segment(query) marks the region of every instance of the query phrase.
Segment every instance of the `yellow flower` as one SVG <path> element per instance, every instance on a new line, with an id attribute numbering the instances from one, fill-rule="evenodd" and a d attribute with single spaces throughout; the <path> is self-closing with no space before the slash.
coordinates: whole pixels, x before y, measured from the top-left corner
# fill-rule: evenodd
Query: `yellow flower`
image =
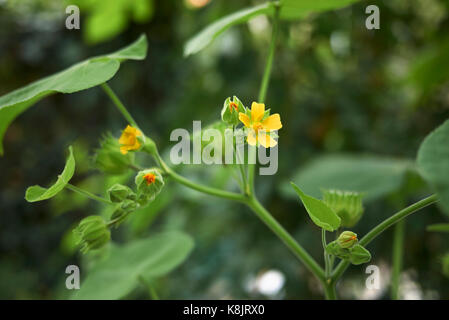
<path id="1" fill-rule="evenodd" d="M 263 147 L 268 148 L 273 147 L 277 145 L 277 141 L 270 136 L 269 132 L 274 130 L 278 130 L 282 128 L 280 117 L 277 113 L 270 116 L 263 120 L 264 115 L 265 111 L 265 105 L 259 103 L 253 102 L 251 106 L 251 112 L 249 116 L 244 113 L 239 113 L 239 119 L 246 127 L 250 129 L 248 135 L 247 140 L 248 144 L 254 146 L 259 142 Z"/>
<path id="2" fill-rule="evenodd" d="M 119 138 L 120 148 L 120 152 L 125 155 L 129 152 L 128 151 L 134 150 L 138 150 L 141 146 L 141 144 L 137 138 L 137 137 L 142 136 L 142 133 L 138 129 L 128 125 L 122 133 L 121 137 Z"/>
<path id="3" fill-rule="evenodd" d="M 155 174 L 151 173 L 148 173 L 144 175 L 143 178 L 146 181 L 147 185 L 150 185 L 156 181 L 156 177 Z"/>

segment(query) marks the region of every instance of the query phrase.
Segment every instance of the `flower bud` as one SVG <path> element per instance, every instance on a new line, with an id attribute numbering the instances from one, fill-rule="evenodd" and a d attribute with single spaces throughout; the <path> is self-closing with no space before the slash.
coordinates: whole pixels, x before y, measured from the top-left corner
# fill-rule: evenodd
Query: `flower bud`
<path id="1" fill-rule="evenodd" d="M 245 112 L 245 108 L 242 102 L 235 96 L 234 96 L 232 102 L 230 97 L 229 97 L 225 100 L 221 114 L 222 121 L 229 125 L 231 125 L 235 126 L 239 124 L 239 112 Z"/>
<path id="2" fill-rule="evenodd" d="M 135 211 L 139 207 L 138 203 L 132 200 L 128 200 L 126 199 L 122 202 L 121 202 L 119 206 L 117 206 L 111 217 L 111 219 L 110 224 L 111 224 L 117 228 L 129 215 L 131 213 Z"/>
<path id="3" fill-rule="evenodd" d="M 129 168 L 132 163 L 132 159 L 130 154 L 125 155 L 120 152 L 120 145 L 117 140 L 110 133 L 106 133 L 100 143 L 100 148 L 96 150 L 96 153 L 93 160 L 96 167 L 106 173 L 115 175 L 119 175 L 125 173 Z"/>
<path id="4" fill-rule="evenodd" d="M 107 192 L 110 200 L 111 202 L 118 203 L 122 202 L 127 199 L 130 200 L 136 200 L 136 194 L 128 187 L 124 185 L 118 184 L 114 184 L 113 186 L 109 188 Z"/>
<path id="5" fill-rule="evenodd" d="M 139 172 L 135 177 L 135 181 L 137 188 L 137 200 L 139 204 L 144 205 L 153 200 L 157 196 L 164 186 L 164 182 L 161 174 L 158 169 L 148 169 Z"/>
<path id="6" fill-rule="evenodd" d="M 341 227 L 351 227 L 355 225 L 359 220 L 363 214 L 364 210 L 362 203 L 362 199 L 363 195 L 359 193 L 355 192 L 335 190 L 322 190 L 323 194 L 323 201 L 341 218 Z"/>
<path id="7" fill-rule="evenodd" d="M 337 240 L 338 245 L 342 248 L 350 248 L 354 246 L 358 241 L 357 236 L 358 235 L 353 232 L 349 231 L 345 231 L 341 233 Z"/>
<path id="8" fill-rule="evenodd" d="M 81 251 L 86 254 L 88 251 L 98 249 L 102 247 L 109 242 L 110 238 L 110 232 L 107 225 L 105 221 L 102 217 L 98 216 L 90 216 L 83 219 L 79 224 L 77 228 L 75 228 L 73 232 L 79 237 L 78 245 L 79 243 L 81 246 Z"/>

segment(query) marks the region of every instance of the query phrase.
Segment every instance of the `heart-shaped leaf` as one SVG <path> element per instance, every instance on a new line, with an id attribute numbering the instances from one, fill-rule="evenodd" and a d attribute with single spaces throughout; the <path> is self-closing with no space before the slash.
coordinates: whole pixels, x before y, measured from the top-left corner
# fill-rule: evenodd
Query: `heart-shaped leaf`
<path id="1" fill-rule="evenodd" d="M 73 154 L 73 150 L 71 146 L 69 148 L 69 153 L 63 172 L 59 175 L 57 180 L 52 186 L 48 188 L 44 188 L 38 185 L 33 186 L 29 187 L 26 191 L 25 198 L 28 202 L 34 202 L 41 201 L 49 199 L 53 197 L 65 188 L 68 183 L 74 174 L 75 170 L 75 160 Z"/>
<path id="2" fill-rule="evenodd" d="M 417 161 L 420 172 L 425 179 L 432 185 L 439 196 L 441 206 L 446 213 L 449 213 L 449 119 L 427 136 L 421 145 L 418 152 Z"/>
<path id="3" fill-rule="evenodd" d="M 331 232 L 335 230 L 340 226 L 341 220 L 335 212 L 330 208 L 322 201 L 307 195 L 300 190 L 292 181 L 291 184 L 303 203 L 310 217 L 315 224 L 320 227 L 326 230 Z"/>
<path id="4" fill-rule="evenodd" d="M 172 231 L 128 243 L 122 246 L 112 246 L 107 258 L 99 262 L 92 268 L 85 281 L 81 283 L 81 288 L 74 293 L 72 299 L 119 299 L 125 296 L 133 290 L 138 284 L 140 278 L 150 280 L 164 275 L 171 271 L 185 260 L 193 248 L 194 243 L 192 238 L 186 234 Z"/>
<path id="5" fill-rule="evenodd" d="M 32 83 L 26 86 L 0 97 L 0 155 L 3 155 L 3 137 L 7 128 L 16 117 L 43 98 L 54 93 L 73 93 L 94 87 L 107 81 L 115 75 L 120 66 L 120 62 L 127 60 L 144 60 L 147 50 L 147 43 L 146 36 L 142 35 L 139 39 L 130 45 L 114 53 L 102 56 L 92 58 L 76 64 L 60 72 Z"/>

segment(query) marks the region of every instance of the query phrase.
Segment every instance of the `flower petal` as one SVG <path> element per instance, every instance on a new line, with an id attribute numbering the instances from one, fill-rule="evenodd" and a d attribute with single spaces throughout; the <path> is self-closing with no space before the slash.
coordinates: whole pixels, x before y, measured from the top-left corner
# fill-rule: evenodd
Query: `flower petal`
<path id="1" fill-rule="evenodd" d="M 271 115 L 262 122 L 262 124 L 267 131 L 274 130 L 278 130 L 282 128 L 282 124 L 280 119 L 280 115 L 276 113 L 276 114 Z"/>
<path id="2" fill-rule="evenodd" d="M 247 141 L 249 145 L 254 146 L 258 143 L 257 142 L 255 131 L 251 129 L 252 130 L 249 130 L 247 138 Z"/>
<path id="3" fill-rule="evenodd" d="M 277 141 L 272 138 L 269 134 L 266 134 L 262 132 L 259 132 L 258 136 L 258 140 L 261 145 L 266 148 L 274 147 L 277 145 Z"/>
<path id="4" fill-rule="evenodd" d="M 253 102 L 251 106 L 251 119 L 253 122 L 257 122 L 259 121 L 263 118 L 265 110 L 265 105 L 262 103 Z"/>
<path id="5" fill-rule="evenodd" d="M 243 113 L 239 113 L 239 119 L 246 127 L 250 127 L 250 121 L 249 117 L 245 114 Z"/>

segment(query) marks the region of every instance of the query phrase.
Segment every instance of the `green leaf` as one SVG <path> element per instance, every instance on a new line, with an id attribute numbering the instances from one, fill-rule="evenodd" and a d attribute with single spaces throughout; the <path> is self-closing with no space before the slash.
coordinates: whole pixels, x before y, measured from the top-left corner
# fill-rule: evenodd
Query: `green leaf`
<path id="1" fill-rule="evenodd" d="M 57 181 L 53 185 L 47 189 L 37 185 L 29 187 L 26 191 L 25 198 L 28 202 L 34 202 L 46 200 L 51 198 L 63 190 L 73 176 L 75 169 L 75 160 L 73 154 L 73 150 L 71 146 L 69 148 L 69 155 L 66 161 L 65 167 L 62 173 L 58 177 Z"/>
<path id="2" fill-rule="evenodd" d="M 442 223 L 438 224 L 435 224 L 427 226 L 426 230 L 428 231 L 435 232 L 449 232 L 449 223 Z"/>
<path id="3" fill-rule="evenodd" d="M 247 21 L 251 18 L 258 15 L 268 13 L 272 9 L 273 5 L 270 3 L 266 3 L 255 7 L 247 8 L 243 9 L 231 14 L 224 17 L 218 20 L 211 24 L 196 35 L 193 38 L 189 39 L 184 48 L 184 56 L 188 56 L 196 53 L 200 51 L 210 44 L 214 40 L 222 33 L 229 28 L 234 25 L 243 23 Z"/>
<path id="4" fill-rule="evenodd" d="M 107 81 L 113 77 L 119 69 L 121 61 L 128 60 L 144 60 L 147 50 L 147 43 L 146 36 L 142 35 L 139 39 L 132 44 L 114 53 L 89 59 L 74 65 L 65 70 L 40 80 L 0 97 L 0 155 L 3 155 L 3 146 L 2 142 L 6 129 L 13 120 L 23 112 L 43 98 L 54 93 L 72 93 L 88 89 L 103 83 Z"/>
<path id="5" fill-rule="evenodd" d="M 333 189 L 351 191 L 363 193 L 364 197 L 364 201 L 370 201 L 390 193 L 400 188 L 404 180 L 406 172 L 413 167 L 413 162 L 408 160 L 400 160 L 374 156 L 346 155 L 332 155 L 318 158 L 299 170 L 293 177 L 293 181 L 302 186 L 304 192 L 315 197 L 320 197 L 321 193 L 321 189 Z M 281 191 L 288 197 L 294 197 L 294 195 L 286 182 L 281 187 Z"/>
<path id="6" fill-rule="evenodd" d="M 350 5 L 360 0 L 281 0 L 281 8 L 280 17 L 284 19 L 296 19 L 304 17 L 309 14 L 312 13 L 322 12 L 326 11 L 339 9 Z"/>
<path id="7" fill-rule="evenodd" d="M 156 278 L 164 275 L 171 271 L 185 260 L 193 248 L 193 239 L 189 236 L 181 232 L 172 231 L 128 243 L 122 246 L 112 246 L 107 258 L 99 262 L 94 266 L 84 282 L 81 283 L 81 289 L 74 292 L 73 299 L 118 299 L 122 298 L 131 292 L 138 284 L 139 278 L 143 278 L 147 280 Z"/>
<path id="8" fill-rule="evenodd" d="M 312 197 L 305 194 L 292 182 L 291 184 L 303 203 L 310 217 L 315 224 L 320 227 L 326 230 L 331 232 L 335 230 L 340 226 L 341 220 L 335 212 L 331 209 L 322 201 L 318 199 Z"/>
<path id="9" fill-rule="evenodd" d="M 371 255 L 369 251 L 359 244 L 356 244 L 355 246 L 350 249 L 350 255 L 349 259 L 352 264 L 357 265 L 369 262 L 371 259 Z"/>
<path id="10" fill-rule="evenodd" d="M 419 148 L 417 159 L 419 170 L 422 175 L 436 191 L 440 198 L 440 205 L 445 212 L 449 214 L 449 119 L 427 136 Z"/>

